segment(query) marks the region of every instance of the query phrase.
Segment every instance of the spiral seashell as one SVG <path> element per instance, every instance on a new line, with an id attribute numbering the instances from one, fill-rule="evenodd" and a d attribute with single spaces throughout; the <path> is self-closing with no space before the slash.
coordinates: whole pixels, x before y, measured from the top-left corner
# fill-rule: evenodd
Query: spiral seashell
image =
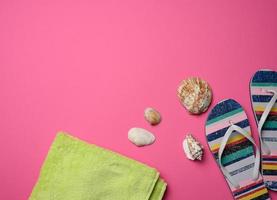
<path id="1" fill-rule="evenodd" d="M 202 160 L 203 154 L 203 146 L 197 141 L 194 138 L 191 134 L 188 134 L 184 140 L 183 143 L 183 148 L 186 155 L 188 159 L 193 160 Z"/>

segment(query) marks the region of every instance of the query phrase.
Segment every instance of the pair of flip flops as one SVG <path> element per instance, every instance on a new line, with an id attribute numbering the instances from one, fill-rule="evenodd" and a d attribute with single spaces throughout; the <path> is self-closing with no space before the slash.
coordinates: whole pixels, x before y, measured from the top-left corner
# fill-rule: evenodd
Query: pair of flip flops
<path id="1" fill-rule="evenodd" d="M 259 70 L 253 77 L 250 83 L 250 89 L 252 106 L 257 124 L 261 149 L 255 144 L 251 135 L 251 131 L 249 121 L 245 112 L 241 105 L 233 99 L 227 99 L 220 102 L 212 109 L 208 116 L 206 123 L 206 135 L 209 147 L 221 170 L 232 192 L 234 199 L 245 200 L 251 199 L 260 200 L 270 199 L 267 188 L 277 191 L 277 101 L 277 72 L 270 70 Z"/>

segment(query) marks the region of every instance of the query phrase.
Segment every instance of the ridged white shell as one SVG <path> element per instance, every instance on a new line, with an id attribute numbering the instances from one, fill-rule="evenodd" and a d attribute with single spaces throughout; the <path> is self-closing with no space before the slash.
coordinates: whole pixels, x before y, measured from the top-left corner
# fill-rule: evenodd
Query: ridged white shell
<path id="1" fill-rule="evenodd" d="M 133 143 L 138 146 L 143 146 L 152 144 L 155 140 L 155 136 L 150 132 L 144 129 L 140 128 L 131 128 L 128 133 L 128 139 Z"/>
<path id="2" fill-rule="evenodd" d="M 188 159 L 193 160 L 197 159 L 198 160 L 202 160 L 203 154 L 203 147 L 199 142 L 195 140 L 191 134 L 190 134 L 188 135 L 187 135 L 183 142 L 183 148 L 186 155 Z"/>

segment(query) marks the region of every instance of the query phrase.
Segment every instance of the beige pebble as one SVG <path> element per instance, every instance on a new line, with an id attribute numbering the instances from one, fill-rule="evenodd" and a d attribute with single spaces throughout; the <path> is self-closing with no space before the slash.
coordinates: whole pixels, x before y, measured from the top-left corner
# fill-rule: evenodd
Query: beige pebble
<path id="1" fill-rule="evenodd" d="M 182 104 L 190 113 L 195 114 L 200 114 L 206 111 L 208 108 L 211 102 L 212 98 L 212 92 L 210 87 L 208 83 L 202 79 L 197 77 L 191 77 L 193 78 L 189 78 L 182 81 L 177 91 L 178 96 Z"/>
<path id="2" fill-rule="evenodd" d="M 144 112 L 144 116 L 147 121 L 152 125 L 156 125 L 160 123 L 161 119 L 161 116 L 159 112 L 153 108 L 146 108 Z"/>

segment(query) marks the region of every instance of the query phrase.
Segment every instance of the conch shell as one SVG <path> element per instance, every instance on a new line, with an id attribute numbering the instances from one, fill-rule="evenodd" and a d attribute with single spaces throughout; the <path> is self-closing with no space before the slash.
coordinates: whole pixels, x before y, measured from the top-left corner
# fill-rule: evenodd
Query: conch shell
<path id="1" fill-rule="evenodd" d="M 188 159 L 193 160 L 202 160 L 203 154 L 203 146 L 197 141 L 194 138 L 191 134 L 188 134 L 184 140 L 183 143 L 183 148 L 186 155 Z"/>

